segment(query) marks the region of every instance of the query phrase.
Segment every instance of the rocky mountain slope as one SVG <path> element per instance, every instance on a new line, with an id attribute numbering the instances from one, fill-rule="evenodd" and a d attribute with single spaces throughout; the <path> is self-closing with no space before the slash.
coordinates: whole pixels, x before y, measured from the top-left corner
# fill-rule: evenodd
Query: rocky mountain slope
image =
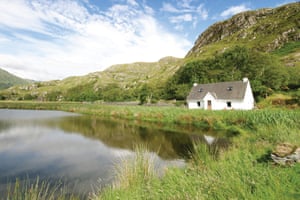
<path id="1" fill-rule="evenodd" d="M 193 48 L 188 52 L 187 57 L 200 57 L 204 58 L 212 55 L 213 53 L 222 51 L 234 45 L 242 45 L 262 51 L 267 52 L 271 52 L 282 47 L 287 43 L 292 42 L 299 42 L 300 38 L 300 2 L 289 4 L 273 9 L 263 9 L 244 12 L 236 15 L 227 20 L 216 23 L 211 26 L 199 36 L 195 43 Z M 297 55 L 299 59 L 299 55 Z"/>
<path id="2" fill-rule="evenodd" d="M 23 79 L 12 74 L 0 68 L 0 89 L 5 89 L 15 85 L 23 85 L 31 82 L 28 80 Z"/>

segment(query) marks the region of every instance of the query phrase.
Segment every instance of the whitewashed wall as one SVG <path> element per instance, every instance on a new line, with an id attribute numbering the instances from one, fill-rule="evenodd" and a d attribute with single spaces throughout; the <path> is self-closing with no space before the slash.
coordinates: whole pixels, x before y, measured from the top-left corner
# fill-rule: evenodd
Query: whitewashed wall
<path id="1" fill-rule="evenodd" d="M 200 104 L 200 108 L 198 105 L 198 101 L 194 100 L 192 101 L 188 101 L 188 108 L 191 109 L 208 109 L 208 103 L 206 103 L 210 100 L 212 104 L 211 107 L 212 110 L 227 110 L 231 109 L 242 110 L 250 110 L 254 108 L 254 99 L 251 87 L 249 81 L 248 82 L 246 90 L 244 100 L 235 100 L 231 99 L 227 100 L 216 100 L 213 95 L 212 95 L 209 93 L 205 96 L 203 100 L 199 100 Z M 227 107 L 227 102 L 230 101 L 231 103 L 231 108 Z"/>
<path id="2" fill-rule="evenodd" d="M 189 101 L 188 104 L 188 108 L 191 109 L 204 109 L 204 101 L 199 101 L 200 103 L 200 108 L 198 105 L 198 101 Z"/>

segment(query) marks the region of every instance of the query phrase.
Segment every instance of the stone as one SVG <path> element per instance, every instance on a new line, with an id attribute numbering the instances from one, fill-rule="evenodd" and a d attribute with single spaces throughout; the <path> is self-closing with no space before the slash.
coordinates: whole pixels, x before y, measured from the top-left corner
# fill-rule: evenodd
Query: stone
<path id="1" fill-rule="evenodd" d="M 276 146 L 274 151 L 272 152 L 271 157 L 274 162 L 281 165 L 292 165 L 295 163 L 299 163 L 300 161 L 300 148 L 293 145 L 289 143 L 281 143 Z"/>
<path id="2" fill-rule="evenodd" d="M 275 150 L 271 153 L 274 154 L 279 157 L 284 157 L 291 154 L 295 151 L 296 148 L 297 147 L 289 143 L 280 143 L 282 144 L 278 144 L 275 148 Z"/>
<path id="3" fill-rule="evenodd" d="M 298 148 L 293 152 L 294 153 L 286 157 L 293 160 L 296 162 L 300 163 L 300 148 Z"/>

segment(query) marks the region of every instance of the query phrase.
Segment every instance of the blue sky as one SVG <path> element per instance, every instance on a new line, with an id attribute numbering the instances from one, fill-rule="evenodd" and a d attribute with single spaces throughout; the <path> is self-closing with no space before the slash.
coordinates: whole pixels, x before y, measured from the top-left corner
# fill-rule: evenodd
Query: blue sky
<path id="1" fill-rule="evenodd" d="M 114 64 L 137 62 L 139 61 L 154 62 L 166 56 L 184 57 L 199 35 L 213 23 L 230 18 L 231 16 L 240 12 L 262 8 L 272 8 L 296 1 L 290 0 L 244 0 L 229 1 L 221 0 L 97 0 L 0 0 L 0 67 L 12 73 L 25 78 L 37 80 L 45 80 L 62 79 L 70 76 L 87 74 L 91 72 L 100 71 Z"/>

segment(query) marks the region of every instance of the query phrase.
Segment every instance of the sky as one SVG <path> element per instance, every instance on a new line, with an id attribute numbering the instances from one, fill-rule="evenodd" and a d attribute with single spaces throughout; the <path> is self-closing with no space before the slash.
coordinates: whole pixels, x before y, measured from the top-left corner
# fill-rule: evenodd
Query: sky
<path id="1" fill-rule="evenodd" d="M 166 56 L 171 56 L 183 58 L 192 47 L 199 35 L 215 22 L 225 20 L 240 12 L 262 8 L 273 8 L 287 3 L 296 2 L 292 0 L 229 0 L 115 0 L 0 0 L 0 68 L 23 78 L 40 81 L 61 79 L 71 76 L 85 75 L 92 72 L 101 71 L 114 64 L 120 64 L 136 62 L 154 62 Z"/>

